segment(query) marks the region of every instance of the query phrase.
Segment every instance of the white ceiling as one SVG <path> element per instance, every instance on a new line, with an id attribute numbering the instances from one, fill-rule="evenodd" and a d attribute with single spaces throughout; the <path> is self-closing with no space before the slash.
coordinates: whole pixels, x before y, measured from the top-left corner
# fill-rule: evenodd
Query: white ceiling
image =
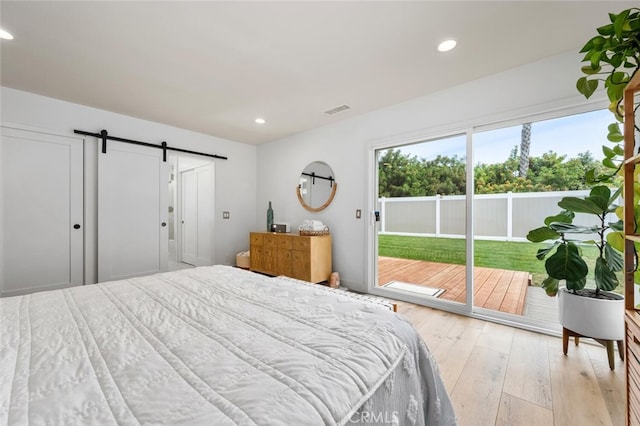
<path id="1" fill-rule="evenodd" d="M 566 51 L 577 51 L 607 20 L 607 13 L 638 5 L 634 2 L 550 1 L 527 2 L 523 1 L 323 2 L 188 2 L 0 1 L 0 27 L 13 33 L 15 40 L 1 42 L 1 85 L 251 144 L 260 144 L 393 104 Z M 458 40 L 458 48 L 444 55 L 436 52 L 436 45 L 448 36 Z M 345 103 L 353 109 L 330 116 L 322 112 Z M 267 124 L 254 124 L 255 117 L 265 117 Z"/>

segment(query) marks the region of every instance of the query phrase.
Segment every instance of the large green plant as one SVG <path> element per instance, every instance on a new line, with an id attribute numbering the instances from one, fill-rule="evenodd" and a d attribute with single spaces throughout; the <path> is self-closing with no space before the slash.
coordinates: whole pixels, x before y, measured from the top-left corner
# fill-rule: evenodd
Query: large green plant
<path id="1" fill-rule="evenodd" d="M 609 109 L 614 115 L 617 121 L 609 125 L 607 138 L 613 145 L 603 146 L 603 151 L 605 158 L 602 163 L 610 172 L 597 175 L 593 170 L 586 175 L 587 182 L 601 183 L 605 182 L 619 184 L 619 173 L 621 169 L 624 151 L 622 146 L 623 136 L 618 123 L 623 121 L 623 93 L 626 85 L 640 68 L 640 8 L 630 8 L 617 14 L 609 13 L 610 23 L 596 29 L 598 34 L 586 43 L 580 52 L 585 54 L 583 61 L 587 63 L 582 67 L 582 71 L 585 75 L 578 79 L 577 84 L 578 91 L 588 98 L 603 84 L 610 102 Z"/>
<path id="2" fill-rule="evenodd" d="M 540 261 L 546 258 L 545 267 L 548 277 L 543 281 L 542 286 L 550 297 L 556 295 L 560 281 L 564 281 L 567 288 L 574 293 L 586 287 L 589 267 L 582 257 L 581 245 L 595 245 L 599 251 L 595 264 L 593 277 L 596 289 L 596 298 L 602 290 L 609 291 L 614 289 L 620 284 L 616 275 L 623 267 L 623 261 L 620 251 L 614 247 L 620 247 L 622 220 L 611 223 L 607 222 L 607 216 L 618 208 L 614 201 L 620 196 L 620 189 L 613 194 L 607 186 L 602 185 L 592 188 L 590 195 L 584 198 L 572 197 L 565 197 L 557 204 L 563 210 L 557 215 L 546 218 L 543 226 L 530 231 L 527 236 L 528 240 L 534 242 L 552 241 L 551 245 L 538 251 L 536 256 Z M 576 213 L 583 213 L 594 217 L 594 224 L 588 226 L 573 224 Z M 572 234 L 595 234 L 598 238 L 589 240 L 576 240 L 568 238 Z"/>
<path id="3" fill-rule="evenodd" d="M 530 231 L 527 237 L 532 242 L 553 241 L 549 247 L 538 251 L 537 258 L 545 261 L 545 268 L 548 274 L 542 285 L 549 295 L 556 295 L 560 281 L 564 281 L 569 290 L 577 292 L 586 286 L 589 269 L 581 254 L 581 246 L 587 244 L 595 245 L 599 251 L 593 274 L 597 295 L 603 290 L 614 290 L 619 284 L 616 273 L 623 268 L 622 252 L 624 245 L 622 230 L 622 208 L 613 204 L 621 192 L 620 172 L 622 168 L 624 152 L 622 144 L 624 138 L 619 125 L 624 116 L 623 96 L 626 85 L 640 68 L 640 8 L 630 8 L 617 14 L 609 13 L 609 23 L 596 29 L 598 34 L 586 43 L 580 52 L 584 54 L 582 71 L 584 75 L 577 80 L 577 90 L 588 98 L 603 84 L 610 102 L 609 109 L 618 121 L 608 126 L 607 138 L 611 143 L 602 147 L 605 158 L 602 162 L 609 172 L 597 174 L 593 169 L 586 173 L 586 181 L 594 185 L 589 196 L 584 198 L 564 197 L 558 204 L 563 210 L 560 214 L 545 218 L 545 226 Z M 573 223 L 576 212 L 595 216 L 593 226 L 581 226 Z M 640 217 L 640 186 L 636 182 L 634 199 L 636 223 Z M 595 234 L 598 238 L 585 241 L 567 238 L 572 234 Z M 608 213 L 615 213 L 618 218 L 617 222 L 607 223 Z M 609 186 L 618 187 L 612 196 Z"/>
<path id="4" fill-rule="evenodd" d="M 609 108 L 617 121 L 609 125 L 607 139 L 611 144 L 603 145 L 602 149 L 605 157 L 601 163 L 609 170 L 605 173 L 597 173 L 591 170 L 586 175 L 586 182 L 594 184 L 607 183 L 622 188 L 621 178 L 624 154 L 623 142 L 624 137 L 619 125 L 624 119 L 623 93 L 626 86 L 640 68 L 640 8 L 630 8 L 615 14 L 609 13 L 609 23 L 596 29 L 597 34 L 587 42 L 581 50 L 585 55 L 582 62 L 586 63 L 582 68 L 583 76 L 577 80 L 577 90 L 588 99 L 602 83 L 610 102 Z M 640 168 L 636 167 L 634 174 L 634 214 L 636 227 L 640 220 L 640 185 L 639 180 Z M 621 252 L 625 244 L 620 231 L 609 235 L 609 240 Z M 623 213 L 620 206 L 615 213 L 622 220 Z M 640 274 L 636 267 L 635 282 L 640 282 Z M 639 105 L 634 106 L 636 114 Z M 637 243 L 635 253 L 637 263 Z M 635 130 L 640 131 L 636 123 Z"/>

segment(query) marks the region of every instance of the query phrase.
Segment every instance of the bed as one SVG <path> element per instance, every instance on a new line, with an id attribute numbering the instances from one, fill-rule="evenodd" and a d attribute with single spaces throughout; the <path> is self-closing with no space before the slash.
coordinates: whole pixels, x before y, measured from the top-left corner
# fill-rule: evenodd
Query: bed
<path id="1" fill-rule="evenodd" d="M 209 266 L 99 284 L 0 299 L 0 424 L 29 424 L 312 425 L 379 424 L 412 425 L 455 425 L 454 412 L 435 363 L 421 338 L 408 321 L 381 305 L 351 298 L 348 293 L 281 277 L 269 277 L 226 266 Z"/>

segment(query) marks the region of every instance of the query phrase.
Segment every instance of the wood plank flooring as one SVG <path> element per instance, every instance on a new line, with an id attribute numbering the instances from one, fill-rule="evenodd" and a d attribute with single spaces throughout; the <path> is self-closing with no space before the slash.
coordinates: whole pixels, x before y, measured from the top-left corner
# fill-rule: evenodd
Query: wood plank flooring
<path id="1" fill-rule="evenodd" d="M 436 359 L 444 382 L 453 402 L 460 425 L 482 426 L 486 425 L 517 426 L 523 425 L 558 426 L 623 425 L 625 413 L 624 366 L 616 355 L 616 371 L 608 369 L 606 350 L 602 347 L 581 342 L 577 348 L 572 342 L 567 356 L 563 356 L 561 339 L 403 302 L 398 302 L 398 312 L 408 318 L 422 336 Z"/>
<path id="2" fill-rule="evenodd" d="M 466 281 L 465 266 L 396 258 L 384 257 L 380 256 L 378 270 L 380 283 L 385 284 L 393 280 L 436 288 L 440 288 L 446 290 L 438 298 L 464 303 L 466 302 Z M 528 272 L 479 267 L 474 267 L 474 302 L 475 306 L 519 315 L 523 315 L 529 278 Z"/>

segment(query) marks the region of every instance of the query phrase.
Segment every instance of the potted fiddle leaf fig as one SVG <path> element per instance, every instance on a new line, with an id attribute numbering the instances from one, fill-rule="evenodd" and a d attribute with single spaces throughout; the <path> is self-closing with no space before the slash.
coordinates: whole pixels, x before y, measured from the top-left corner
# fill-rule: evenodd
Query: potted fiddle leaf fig
<path id="1" fill-rule="evenodd" d="M 609 171 L 605 173 L 597 174 L 593 171 L 589 171 L 586 176 L 586 181 L 596 185 L 607 184 L 622 188 L 621 178 L 624 154 L 623 143 L 624 137 L 619 124 L 624 121 L 624 113 L 623 96 L 626 85 L 640 69 L 640 8 L 630 8 L 617 13 L 609 13 L 609 23 L 596 29 L 597 34 L 584 45 L 580 52 L 584 54 L 582 71 L 584 75 L 578 79 L 576 86 L 578 91 L 588 99 L 602 84 L 609 100 L 609 109 L 617 121 L 608 126 L 607 140 L 611 143 L 602 146 L 604 157 L 602 163 Z M 609 232 L 606 237 L 607 244 L 604 249 L 611 253 L 624 251 L 624 239 L 621 226 L 623 215 L 622 207 L 618 207 L 615 212 L 620 221 L 613 227 L 615 232 Z M 640 185 L 636 177 L 634 188 L 634 216 L 637 225 L 640 218 Z M 617 257 L 613 253 L 608 260 L 613 261 L 613 265 L 607 264 L 613 268 L 621 267 L 618 263 Z M 640 276 L 636 264 L 635 281 L 640 283 Z M 596 281 L 596 286 L 606 280 L 607 274 Z M 624 330 L 623 326 L 616 325 L 616 332 L 621 334 Z M 615 313 L 618 318 L 623 315 Z M 636 174 L 640 171 L 636 167 Z M 635 130 L 640 131 L 636 125 Z"/>
<path id="2" fill-rule="evenodd" d="M 621 253 L 617 248 L 623 221 L 609 222 L 609 216 L 619 208 L 615 203 L 620 194 L 619 189 L 612 194 L 610 188 L 604 185 L 599 185 L 592 188 L 588 197 L 564 197 L 557 204 L 562 210 L 559 214 L 545 218 L 543 226 L 530 231 L 527 236 L 528 241 L 537 242 L 551 241 L 550 246 L 538 250 L 536 257 L 540 260 L 545 260 L 545 267 L 548 277 L 543 281 L 542 286 L 550 297 L 559 294 L 560 322 L 564 328 L 582 336 L 611 341 L 619 341 L 624 339 L 624 327 L 623 316 L 624 302 L 622 296 L 610 292 L 620 285 L 617 273 L 623 269 L 623 259 Z M 583 255 L 585 247 L 596 247 L 597 253 L 592 273 Z M 593 219 L 592 223 L 584 225 L 574 223 L 577 214 L 584 214 Z M 583 235 L 587 238 L 575 238 L 576 235 Z M 562 282 L 564 287 L 558 288 Z"/>
<path id="3" fill-rule="evenodd" d="M 629 8 L 617 14 L 609 13 L 609 24 L 597 28 L 597 35 L 592 38 L 585 44 L 579 53 L 585 53 L 582 62 L 587 63 L 582 68 L 583 76 L 577 79 L 576 89 L 588 99 L 600 86 L 601 82 L 606 92 L 610 103 L 609 108 L 617 121 L 609 125 L 607 139 L 613 144 L 603 146 L 603 151 L 605 158 L 602 162 L 609 172 L 596 175 L 594 171 L 588 171 L 586 178 L 587 182 L 598 183 L 610 183 L 619 184 L 619 175 L 622 165 L 622 158 L 624 154 L 622 143 L 624 138 L 619 125 L 623 120 L 623 92 L 626 85 L 640 68 L 640 8 Z"/>
<path id="4" fill-rule="evenodd" d="M 613 356 L 613 341 L 617 341 L 622 356 L 622 341 L 624 337 L 624 300 L 620 295 L 610 292 L 619 286 L 618 274 L 623 268 L 623 259 L 621 253 L 624 247 L 622 208 L 614 204 L 621 192 L 621 173 L 624 155 L 623 143 L 624 137 L 619 125 L 624 118 L 623 99 L 624 88 L 640 68 L 640 8 L 630 8 L 615 14 L 609 13 L 609 23 L 596 29 L 597 34 L 586 43 L 580 52 L 584 53 L 582 73 L 576 84 L 577 90 L 587 98 L 591 97 L 602 84 L 609 99 L 609 108 L 617 121 L 609 125 L 607 139 L 611 144 L 603 145 L 604 158 L 602 162 L 608 172 L 596 174 L 595 170 L 587 171 L 585 178 L 586 182 L 594 185 L 588 197 L 564 197 L 558 204 L 563 210 L 557 215 L 546 218 L 542 227 L 530 231 L 526 238 L 534 242 L 552 241 L 548 248 L 538 250 L 537 258 L 544 261 L 548 276 L 541 285 L 549 295 L 559 294 L 559 306 L 560 322 L 563 327 L 563 350 L 567 353 L 568 335 L 593 337 L 607 346 L 610 368 L 614 369 Z M 595 246 L 597 252 L 592 275 L 582 253 L 585 246 Z M 640 217 L 640 184 L 636 183 L 634 200 L 636 223 Z M 585 214 L 594 219 L 592 224 L 585 226 L 574 223 L 577 214 Z M 571 238 L 571 236 L 591 234 L 596 238 Z M 608 222 L 613 212 L 618 221 Z M 617 188 L 612 195 L 610 187 Z"/>
<path id="5" fill-rule="evenodd" d="M 527 239 L 533 242 L 552 241 L 549 247 L 538 250 L 536 257 L 544 261 L 548 276 L 541 285 L 550 296 L 559 295 L 560 322 L 563 327 L 563 350 L 567 353 L 568 336 L 588 336 L 606 344 L 609 356 L 609 366 L 613 369 L 613 341 L 617 341 L 620 350 L 624 334 L 624 300 L 620 295 L 610 292 L 619 286 L 618 274 L 623 269 L 623 259 L 621 253 L 624 247 L 624 238 L 622 234 L 622 208 L 614 204 L 621 192 L 621 172 L 624 154 L 623 143 L 624 138 L 619 125 L 623 120 L 623 95 L 625 87 L 640 67 L 640 8 L 629 8 L 617 14 L 609 13 L 609 23 L 596 29 L 598 33 L 586 43 L 580 52 L 584 54 L 582 71 L 584 75 L 578 79 L 576 86 L 578 91 L 587 98 L 591 97 L 602 84 L 609 99 L 609 108 L 617 121 L 609 126 L 607 138 L 611 145 L 603 145 L 604 158 L 602 162 L 608 172 L 597 174 L 594 169 L 586 172 L 585 181 L 594 185 L 588 197 L 564 197 L 558 204 L 562 210 L 559 214 L 545 218 L 544 225 L 529 232 Z M 585 246 L 594 246 L 598 250 L 592 273 L 583 255 Z M 640 217 L 640 184 L 636 183 L 634 202 L 636 223 Z M 585 214 L 594 219 L 590 226 L 574 223 L 577 214 Z M 608 222 L 613 213 L 619 220 Z M 573 237 L 582 234 L 583 238 Z M 615 188 L 613 195 L 610 187 Z"/>

